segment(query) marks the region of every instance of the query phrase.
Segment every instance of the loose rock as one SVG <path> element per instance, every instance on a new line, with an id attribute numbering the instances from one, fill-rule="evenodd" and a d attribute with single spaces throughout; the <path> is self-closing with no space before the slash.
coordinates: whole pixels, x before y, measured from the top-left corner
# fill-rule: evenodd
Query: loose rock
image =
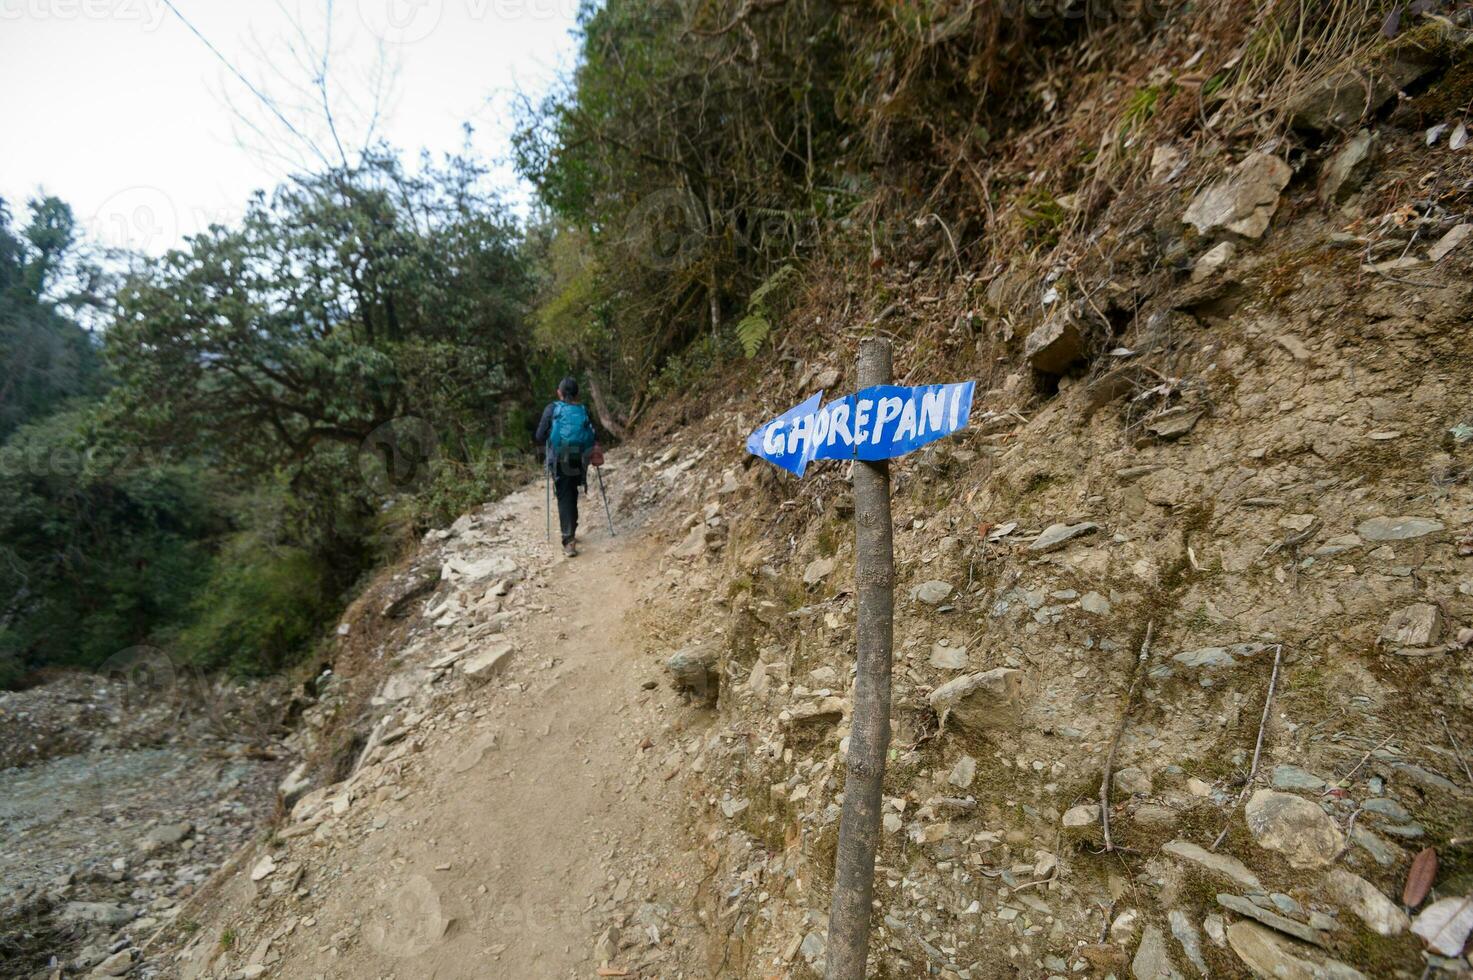
<path id="1" fill-rule="evenodd" d="M 1033 368 L 1048 374 L 1062 374 L 1071 366 L 1083 360 L 1086 348 L 1084 336 L 1077 322 L 1065 311 L 1052 315 L 1030 333 L 1025 342 L 1024 354 Z"/>
<path id="2" fill-rule="evenodd" d="M 981 731 L 1010 727 L 1016 724 L 1022 692 L 1023 671 L 1010 668 L 996 668 L 987 672 L 969 674 L 946 683 L 931 693 L 928 700 L 940 717 L 943 727 L 949 718 L 965 728 Z"/>
<path id="3" fill-rule="evenodd" d="M 1327 895 L 1353 913 L 1375 932 L 1384 936 L 1397 935 L 1410 927 L 1410 919 L 1403 910 L 1389 899 L 1370 882 L 1341 868 L 1334 868 L 1325 877 Z"/>
<path id="4" fill-rule="evenodd" d="M 1070 540 L 1099 530 L 1099 525 L 1092 522 L 1083 522 L 1071 525 L 1059 523 L 1054 524 L 1045 529 L 1029 546 L 1029 550 L 1035 552 L 1049 552 L 1061 548 Z"/>
<path id="5" fill-rule="evenodd" d="M 1363 522 L 1357 528 L 1358 535 L 1364 540 L 1376 542 L 1389 542 L 1413 539 L 1444 530 L 1444 524 L 1432 519 L 1409 516 L 1402 517 L 1376 517 Z"/>
<path id="6" fill-rule="evenodd" d="M 1231 948 L 1256 976 L 1278 980 L 1365 980 L 1364 975 L 1343 963 L 1326 959 L 1308 959 L 1313 954 L 1308 947 L 1293 942 L 1256 923 L 1240 920 L 1227 928 L 1227 939 Z"/>
<path id="7" fill-rule="evenodd" d="M 1328 865 L 1344 846 L 1343 836 L 1335 823 L 1319 806 L 1299 796 L 1272 790 L 1258 790 L 1251 796 L 1245 810 L 1248 826 L 1260 846 L 1283 853 L 1292 866 L 1303 868 Z"/>
<path id="8" fill-rule="evenodd" d="M 931 580 L 920 584 L 912 590 L 912 597 L 919 601 L 928 605 L 937 605 L 949 598 L 953 590 L 949 583 L 938 580 Z"/>
<path id="9" fill-rule="evenodd" d="M 1250 238 L 1261 238 L 1278 206 L 1280 195 L 1293 173 L 1287 162 L 1269 154 L 1256 151 L 1243 160 L 1229 177 L 1202 191 L 1191 203 L 1183 217 L 1183 221 L 1194 226 L 1200 234 L 1207 235 L 1219 231 L 1227 231 Z"/>
<path id="10" fill-rule="evenodd" d="M 1182 980 L 1182 975 L 1173 967 L 1167 950 L 1163 933 L 1158 926 L 1152 925 L 1146 928 L 1131 966 L 1133 976 L 1138 980 Z"/>
<path id="11" fill-rule="evenodd" d="M 1263 887 L 1258 878 L 1239 860 L 1230 856 L 1213 853 L 1192 842 L 1183 840 L 1173 840 L 1162 846 L 1162 851 L 1179 859 L 1184 860 L 1224 876 L 1248 889 L 1261 891 Z"/>
<path id="12" fill-rule="evenodd" d="M 1429 603 L 1417 603 L 1401 609 L 1392 614 L 1380 635 L 1379 642 L 1392 647 L 1420 647 L 1431 646 L 1439 641 L 1442 631 L 1440 610 L 1436 605 Z"/>

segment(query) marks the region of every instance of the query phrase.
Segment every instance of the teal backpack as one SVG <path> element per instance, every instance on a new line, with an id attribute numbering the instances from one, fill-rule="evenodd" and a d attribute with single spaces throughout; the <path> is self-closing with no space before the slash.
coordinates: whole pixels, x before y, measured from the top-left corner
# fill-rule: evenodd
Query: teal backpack
<path id="1" fill-rule="evenodd" d="M 554 405 L 549 437 L 549 444 L 555 457 L 562 460 L 576 453 L 580 458 L 592 449 L 595 441 L 595 436 L 586 407 L 577 403 L 559 402 Z"/>

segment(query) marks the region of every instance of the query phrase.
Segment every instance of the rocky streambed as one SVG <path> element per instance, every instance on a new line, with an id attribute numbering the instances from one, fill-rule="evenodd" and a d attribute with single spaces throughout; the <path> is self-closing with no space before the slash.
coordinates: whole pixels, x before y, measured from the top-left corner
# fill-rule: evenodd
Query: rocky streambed
<path id="1" fill-rule="evenodd" d="M 271 816 L 288 755 L 259 710 L 242 717 L 238 709 L 255 693 L 268 714 L 280 700 L 270 690 L 234 691 L 230 701 L 178 685 L 140 689 L 136 678 L 67 675 L 35 689 L 0 696 L 0 812 L 0 977 L 112 976 L 132 968 L 137 949 L 163 924 L 188 912 L 188 898 Z"/>

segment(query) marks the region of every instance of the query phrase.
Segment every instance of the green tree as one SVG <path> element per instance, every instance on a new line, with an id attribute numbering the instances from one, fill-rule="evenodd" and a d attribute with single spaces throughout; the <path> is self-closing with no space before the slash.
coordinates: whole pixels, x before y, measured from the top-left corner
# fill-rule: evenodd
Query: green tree
<path id="1" fill-rule="evenodd" d="M 27 226 L 16 231 L 6 202 L 0 198 L 0 363 L 5 367 L 0 379 L 0 441 L 28 421 L 55 410 L 68 400 L 96 394 L 101 385 L 100 358 L 88 332 L 59 310 L 55 295 L 71 258 L 75 243 L 74 221 L 69 207 L 58 199 L 49 197 L 31 201 Z"/>
<path id="2" fill-rule="evenodd" d="M 356 473 L 359 449 L 382 445 L 372 437 L 405 416 L 423 420 L 434 434 L 434 451 L 463 464 L 490 440 L 518 438 L 527 413 L 531 344 L 524 319 L 531 282 L 516 226 L 498 200 L 479 189 L 483 171 L 464 158 L 408 175 L 391 152 L 369 155 L 362 167 L 297 178 L 270 196 L 258 195 L 237 228 L 213 227 L 128 279 L 118 297 L 119 319 L 107 335 L 107 360 L 119 380 L 109 404 L 112 420 L 149 444 L 214 459 L 242 480 L 282 477 L 300 503 L 303 540 L 315 535 L 318 552 L 347 548 L 354 523 L 378 504 Z"/>

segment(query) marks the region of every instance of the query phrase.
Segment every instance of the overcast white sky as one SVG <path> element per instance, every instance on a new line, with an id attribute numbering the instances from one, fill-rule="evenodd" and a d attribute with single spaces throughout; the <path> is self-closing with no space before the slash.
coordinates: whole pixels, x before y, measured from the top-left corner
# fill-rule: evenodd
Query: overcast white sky
<path id="1" fill-rule="evenodd" d="M 238 142 L 245 136 L 225 103 L 226 98 L 271 127 L 271 146 L 290 148 L 284 129 L 161 0 L 0 0 L 0 193 L 18 214 L 25 199 L 41 189 L 67 200 L 89 233 L 110 245 L 126 245 L 158 253 L 209 223 L 238 217 L 252 189 L 273 187 L 289 169 L 280 161 Z M 367 78 L 383 50 L 397 70 L 381 135 L 414 158 L 422 148 L 438 155 L 463 146 L 462 123 L 476 127 L 472 145 L 495 170 L 495 180 L 525 202 L 508 165 L 509 106 L 514 90 L 539 95 L 573 64 L 576 0 L 335 0 L 331 72 L 344 129 L 356 129 L 351 100 L 367 96 Z M 275 71 L 297 77 L 287 45 L 297 38 L 292 22 L 299 21 L 316 45 L 324 38 L 328 0 L 172 0 L 179 11 L 238 68 L 277 100 L 288 102 L 290 89 Z"/>

